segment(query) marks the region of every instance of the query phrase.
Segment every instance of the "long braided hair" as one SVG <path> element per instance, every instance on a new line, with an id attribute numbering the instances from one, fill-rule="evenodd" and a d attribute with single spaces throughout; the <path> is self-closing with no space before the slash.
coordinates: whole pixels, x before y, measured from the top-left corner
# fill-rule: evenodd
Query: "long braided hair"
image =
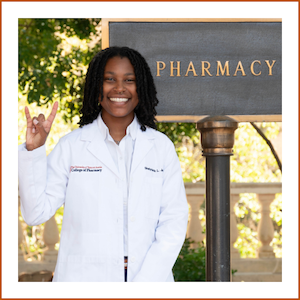
<path id="1" fill-rule="evenodd" d="M 83 106 L 80 111 L 81 114 L 79 124 L 80 127 L 93 122 L 97 117 L 101 111 L 102 108 L 99 99 L 103 100 L 103 91 L 102 91 L 104 71 L 106 64 L 109 59 L 117 56 L 122 58 L 127 57 L 133 66 L 135 72 L 136 82 L 136 86 L 139 102 L 134 111 L 141 126 L 141 130 L 145 131 L 147 126 L 156 129 L 155 119 L 156 113 L 155 107 L 158 103 L 157 94 L 152 75 L 149 67 L 146 61 L 140 53 L 128 47 L 111 47 L 103 50 L 96 54 L 90 63 L 89 66 L 86 77 L 84 92 Z"/>

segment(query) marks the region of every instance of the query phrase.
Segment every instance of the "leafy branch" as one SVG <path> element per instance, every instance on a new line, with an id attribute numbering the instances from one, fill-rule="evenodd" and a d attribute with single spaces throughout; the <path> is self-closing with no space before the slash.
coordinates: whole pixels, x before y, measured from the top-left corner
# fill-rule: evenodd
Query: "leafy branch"
<path id="1" fill-rule="evenodd" d="M 281 172 L 282 174 L 282 164 L 280 159 L 276 151 L 271 142 L 266 136 L 263 132 L 255 123 L 251 122 L 250 122 L 251 124 L 256 130 L 259 134 L 265 141 L 268 145 L 276 161 Z"/>

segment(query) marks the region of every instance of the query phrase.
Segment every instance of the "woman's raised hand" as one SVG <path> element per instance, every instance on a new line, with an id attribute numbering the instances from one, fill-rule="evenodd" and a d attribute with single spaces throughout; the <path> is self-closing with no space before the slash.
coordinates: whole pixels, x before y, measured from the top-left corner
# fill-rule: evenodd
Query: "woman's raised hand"
<path id="1" fill-rule="evenodd" d="M 58 102 L 55 102 L 52 108 L 52 110 L 48 118 L 46 120 L 44 114 L 40 114 L 38 115 L 40 116 L 31 118 L 28 107 L 25 107 L 25 113 L 27 121 L 26 142 L 26 149 L 29 151 L 33 150 L 45 144 L 47 137 L 49 133 L 57 111 L 58 106 Z"/>

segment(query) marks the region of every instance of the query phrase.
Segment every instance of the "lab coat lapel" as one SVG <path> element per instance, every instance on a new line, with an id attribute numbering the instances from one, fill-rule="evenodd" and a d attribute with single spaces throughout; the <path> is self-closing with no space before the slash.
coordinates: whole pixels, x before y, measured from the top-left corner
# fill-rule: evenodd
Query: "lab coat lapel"
<path id="1" fill-rule="evenodd" d="M 141 188 L 142 190 L 144 180 L 145 180 L 142 169 L 138 167 L 142 162 L 145 157 L 153 147 L 153 139 L 154 137 L 151 131 L 148 129 L 143 133 L 139 128 L 137 135 L 134 152 L 131 171 L 131 177 L 133 184 L 130 189 L 130 200 L 128 208 L 128 212 L 129 216 L 133 215 L 137 212 L 136 210 L 140 201 L 139 196 L 141 193 Z"/>
<path id="2" fill-rule="evenodd" d="M 86 140 L 91 142 L 90 143 L 87 148 L 87 150 L 91 153 L 105 166 L 109 169 L 116 175 L 120 177 L 118 170 L 105 143 L 104 137 L 99 129 L 97 122 L 97 118 L 96 120 L 94 120 L 92 124 L 87 125 L 83 127 L 82 140 Z"/>
<path id="3" fill-rule="evenodd" d="M 134 152 L 131 170 L 131 174 L 133 174 L 136 169 L 143 159 L 151 149 L 153 146 L 152 140 L 154 137 L 151 131 L 148 129 L 144 132 L 139 129 L 137 135 Z"/>

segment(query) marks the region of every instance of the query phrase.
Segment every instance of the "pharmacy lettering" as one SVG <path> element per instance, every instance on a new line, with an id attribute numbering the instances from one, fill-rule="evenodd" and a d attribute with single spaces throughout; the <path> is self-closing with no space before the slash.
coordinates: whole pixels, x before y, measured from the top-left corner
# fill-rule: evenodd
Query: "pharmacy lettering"
<path id="1" fill-rule="evenodd" d="M 200 75 L 201 76 L 237 76 L 238 72 L 243 76 L 247 75 L 244 67 L 242 61 L 238 61 L 237 65 L 233 64 L 230 64 L 230 60 L 223 63 L 223 65 L 221 61 L 217 60 L 213 69 L 211 62 L 207 61 L 200 61 L 201 67 L 200 69 L 196 71 L 193 61 L 190 61 L 187 67 L 184 67 L 180 61 L 176 61 L 176 66 L 174 61 L 168 61 L 169 76 L 172 77 L 176 76 L 178 77 L 183 76 L 187 77 L 192 76 L 196 77 Z M 265 71 L 268 76 L 273 76 L 272 70 L 276 60 L 272 60 L 272 62 L 269 60 L 264 60 L 263 63 L 265 63 L 267 68 L 263 67 L 261 60 L 255 60 L 251 62 L 248 70 L 246 69 L 250 73 L 255 76 L 259 76 L 262 74 L 262 70 Z M 167 64 L 163 61 L 156 61 L 156 76 L 159 77 L 161 76 L 161 71 L 166 69 Z M 230 70 L 232 67 L 233 71 L 233 75 Z"/>

